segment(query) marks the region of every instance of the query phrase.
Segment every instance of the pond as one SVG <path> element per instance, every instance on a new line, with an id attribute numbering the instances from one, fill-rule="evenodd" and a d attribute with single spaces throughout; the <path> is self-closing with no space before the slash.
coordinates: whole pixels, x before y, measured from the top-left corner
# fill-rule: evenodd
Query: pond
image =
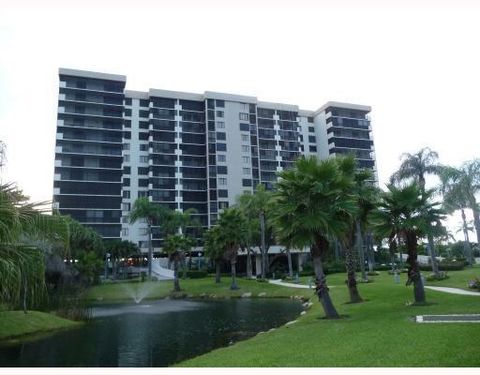
<path id="1" fill-rule="evenodd" d="M 146 301 L 140 304 L 98 306 L 93 308 L 94 318 L 82 327 L 49 335 L 37 340 L 0 346 L 0 366 L 19 367 L 41 366 L 52 367 L 87 366 L 100 367 L 148 367 L 167 366 L 250 337 L 261 331 L 280 326 L 296 318 L 302 310 L 301 304 L 297 301 L 281 299 L 229 299 L 231 300 L 213 301 L 163 300 L 152 302 Z"/>

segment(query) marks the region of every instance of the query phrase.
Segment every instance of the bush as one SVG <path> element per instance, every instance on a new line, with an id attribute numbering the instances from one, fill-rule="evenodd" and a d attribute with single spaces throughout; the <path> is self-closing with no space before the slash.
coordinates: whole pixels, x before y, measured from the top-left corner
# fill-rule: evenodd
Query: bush
<path id="1" fill-rule="evenodd" d="M 465 265 L 465 262 L 461 260 L 457 261 L 448 261 L 438 262 L 438 266 L 439 270 L 444 271 L 456 271 L 464 269 Z M 422 271 L 427 271 L 431 270 L 431 266 L 425 265 L 419 265 L 419 269 Z"/>
<path id="2" fill-rule="evenodd" d="M 426 277 L 426 281 L 432 281 L 443 280 L 449 278 L 449 277 L 445 271 L 441 271 L 437 274 L 431 274 Z"/>
<path id="3" fill-rule="evenodd" d="M 468 288 L 472 289 L 476 289 L 480 291 L 480 279 L 478 278 L 474 278 L 476 279 L 470 280 L 468 282 Z"/>
<path id="4" fill-rule="evenodd" d="M 376 276 L 380 275 L 380 273 L 376 271 L 370 272 L 371 271 L 367 272 L 367 275 L 370 276 Z"/>
<path id="5" fill-rule="evenodd" d="M 206 270 L 188 270 L 186 273 L 187 278 L 194 279 L 204 278 L 208 276 L 208 274 Z"/>

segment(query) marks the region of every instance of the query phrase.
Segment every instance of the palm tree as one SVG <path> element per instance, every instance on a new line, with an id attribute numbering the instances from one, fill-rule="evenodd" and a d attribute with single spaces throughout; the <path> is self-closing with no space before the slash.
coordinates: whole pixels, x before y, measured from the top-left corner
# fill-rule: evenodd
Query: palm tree
<path id="1" fill-rule="evenodd" d="M 224 256 L 230 261 L 231 267 L 232 281 L 230 289 L 233 290 L 238 289 L 236 282 L 236 262 L 238 250 L 240 245 L 244 240 L 245 234 L 242 229 L 245 228 L 245 219 L 241 212 L 238 208 L 232 207 L 227 209 L 220 215 L 217 226 L 219 228 L 217 238 L 220 245 L 224 251 Z"/>
<path id="2" fill-rule="evenodd" d="M 267 260 L 266 241 L 266 223 L 267 225 L 266 217 L 268 212 L 269 204 L 271 197 L 271 193 L 265 189 L 263 184 L 257 185 L 255 194 L 244 194 L 239 197 L 238 202 L 239 206 L 246 215 L 248 217 L 255 216 L 259 218 L 260 232 L 260 240 L 261 262 L 262 266 L 261 275 L 262 279 L 265 279 L 266 275 L 268 258 Z"/>
<path id="3" fill-rule="evenodd" d="M 327 318 L 340 318 L 331 300 L 329 293 L 323 268 L 322 260 L 329 247 L 329 237 L 342 237 L 347 230 L 352 219 L 356 212 L 356 201 L 350 193 L 353 182 L 352 176 L 346 176 L 339 167 L 342 158 L 319 160 L 315 157 L 300 157 L 295 163 L 293 168 L 280 172 L 274 195 L 274 204 L 273 221 L 281 242 L 289 242 L 300 248 L 310 245 L 316 277 L 316 292 L 325 312 Z"/>
<path id="4" fill-rule="evenodd" d="M 215 262 L 215 267 L 216 271 L 215 282 L 220 284 L 221 280 L 220 266 L 224 256 L 224 250 L 221 243 L 219 242 L 220 230 L 221 229 L 218 226 L 212 227 L 204 233 L 204 249 L 206 256 Z"/>
<path id="5" fill-rule="evenodd" d="M 425 177 L 427 174 L 436 175 L 440 175 L 441 167 L 438 163 L 438 153 L 426 147 L 413 154 L 405 153 L 401 157 L 403 160 L 398 171 L 392 175 L 391 180 L 393 182 L 400 182 L 404 180 L 412 180 L 417 182 L 421 190 L 425 192 Z M 436 276 L 438 273 L 438 264 L 437 264 L 433 237 L 432 230 L 428 229 L 426 233 L 428 241 L 428 246 L 430 254 L 432 266 L 432 271 Z"/>
<path id="6" fill-rule="evenodd" d="M 439 220 L 443 218 L 441 211 L 438 210 L 438 203 L 430 203 L 429 200 L 433 194 L 433 190 L 425 191 L 415 182 L 403 187 L 396 187 L 393 185 L 387 185 L 388 191 L 381 194 L 382 200 L 379 205 L 378 211 L 372 214 L 372 223 L 377 232 L 382 232 L 391 238 L 394 233 L 405 240 L 408 253 L 407 263 L 408 263 L 408 277 L 407 286 L 413 283 L 415 303 L 425 303 L 425 295 L 424 288 L 417 262 L 417 245 L 418 237 L 423 235 L 430 227 L 431 220 L 434 216 Z"/>
<path id="7" fill-rule="evenodd" d="M 40 301 L 44 294 L 45 287 L 44 253 L 34 245 L 36 239 L 44 239 L 54 242 L 61 242 L 64 248 L 68 250 L 69 246 L 69 229 L 63 217 L 45 214 L 50 211 L 47 202 L 29 203 L 28 199 L 15 185 L 11 184 L 0 184 L 0 302 L 15 306 L 23 296 L 23 308 L 25 313 L 28 306 Z"/>
<path id="8" fill-rule="evenodd" d="M 163 249 L 165 251 L 169 254 L 169 259 L 174 265 L 174 291 L 176 292 L 181 291 L 179 281 L 179 265 L 183 260 L 185 255 L 185 251 L 187 251 L 192 247 L 194 243 L 194 239 L 188 236 L 181 234 L 176 234 L 172 235 L 168 235 L 165 242 Z"/>
<path id="9" fill-rule="evenodd" d="M 130 218 L 130 223 L 132 224 L 141 219 L 145 219 L 148 227 L 148 247 L 149 245 L 148 254 L 148 276 L 151 280 L 153 256 L 152 233 L 152 226 L 162 224 L 169 222 L 172 214 L 169 210 L 159 205 L 149 201 L 148 197 L 140 197 L 135 202 L 129 216 Z"/>
<path id="10" fill-rule="evenodd" d="M 448 167 L 443 167 L 441 171 L 442 191 L 445 193 L 453 195 L 456 199 L 461 201 L 461 209 L 468 208 L 472 210 L 474 225 L 477 237 L 477 243 L 480 243 L 480 206 L 476 200 L 476 195 L 480 194 L 480 158 L 463 163 L 460 168 Z"/>
<path id="11" fill-rule="evenodd" d="M 123 258 L 127 257 L 130 255 L 139 253 L 139 249 L 137 245 L 132 242 L 126 240 L 120 241 L 122 240 L 114 240 L 105 242 L 105 251 L 110 254 L 112 261 L 112 268 L 113 278 L 116 279 L 118 271 L 118 263 L 122 257 Z"/>

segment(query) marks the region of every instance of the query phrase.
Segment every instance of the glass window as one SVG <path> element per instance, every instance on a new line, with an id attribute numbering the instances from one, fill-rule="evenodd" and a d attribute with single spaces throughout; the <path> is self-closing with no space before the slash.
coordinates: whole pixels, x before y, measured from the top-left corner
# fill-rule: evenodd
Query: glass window
<path id="1" fill-rule="evenodd" d="M 224 112 L 222 111 L 216 111 L 216 116 L 222 118 L 224 117 Z"/>
<path id="2" fill-rule="evenodd" d="M 218 197 L 224 198 L 228 198 L 228 190 L 218 190 Z"/>
<path id="3" fill-rule="evenodd" d="M 124 111 L 124 115 L 127 116 L 131 116 L 132 114 L 132 110 L 130 109 L 125 109 Z"/>
<path id="4" fill-rule="evenodd" d="M 312 152 L 317 152 L 317 147 L 315 146 L 309 146 L 309 151 Z"/>
<path id="5" fill-rule="evenodd" d="M 221 154 L 217 155 L 217 161 L 220 162 L 226 162 L 226 155 L 219 155 Z"/>
<path id="6" fill-rule="evenodd" d="M 248 145 L 242 145 L 242 152 L 250 152 L 250 146 Z"/>
<path id="7" fill-rule="evenodd" d="M 217 121 L 216 124 L 217 129 L 225 129 L 225 122 L 221 121 Z"/>
<path id="8" fill-rule="evenodd" d="M 130 211 L 130 203 L 122 203 L 122 210 L 125 211 Z"/>
<path id="9" fill-rule="evenodd" d="M 240 123 L 240 130 L 243 131 L 249 131 L 249 124 L 244 123 Z"/>
<path id="10" fill-rule="evenodd" d="M 218 185 L 223 186 L 227 185 L 227 179 L 225 178 L 220 177 L 219 179 L 218 177 Z"/>
<path id="11" fill-rule="evenodd" d="M 241 137 L 243 142 L 247 142 L 251 139 L 249 139 L 249 135 L 247 134 L 242 134 Z"/>
<path id="12" fill-rule="evenodd" d="M 225 106 L 225 101 L 223 100 L 216 100 L 216 107 L 219 107 L 224 108 Z"/>
<path id="13" fill-rule="evenodd" d="M 138 191 L 138 195 L 139 199 L 141 197 L 147 197 L 148 195 L 148 191 Z"/>
<path id="14" fill-rule="evenodd" d="M 216 135 L 216 139 L 219 140 L 226 140 L 226 133 L 222 132 L 217 132 Z"/>
<path id="15" fill-rule="evenodd" d="M 217 143 L 216 146 L 217 151 L 227 151 L 227 148 L 225 143 Z"/>
<path id="16" fill-rule="evenodd" d="M 242 162 L 248 164 L 250 164 L 250 157 L 248 156 L 242 156 Z"/>
<path id="17" fill-rule="evenodd" d="M 128 236 L 129 232 L 129 229 L 127 228 L 122 228 L 122 236 Z"/>
<path id="18" fill-rule="evenodd" d="M 218 209 L 225 209 L 229 207 L 229 202 L 224 202 L 220 201 L 219 203 L 218 201 Z"/>
<path id="19" fill-rule="evenodd" d="M 131 155 L 127 154 L 123 156 L 123 161 L 126 162 L 130 162 L 130 156 Z"/>
<path id="20" fill-rule="evenodd" d="M 139 162 L 142 163 L 148 163 L 148 156 L 139 156 Z"/>
<path id="21" fill-rule="evenodd" d="M 243 121 L 249 121 L 249 114 L 247 113 L 239 113 L 239 119 Z"/>
<path id="22" fill-rule="evenodd" d="M 251 168 L 243 168 L 243 174 L 246 175 L 250 175 L 251 173 Z"/>
<path id="23" fill-rule="evenodd" d="M 252 180 L 250 179 L 242 179 L 242 185 L 245 187 L 252 186 Z"/>
<path id="24" fill-rule="evenodd" d="M 308 131 L 312 133 L 316 132 L 315 131 L 314 127 L 308 127 Z"/>
<path id="25" fill-rule="evenodd" d="M 128 198 L 126 199 L 130 198 L 130 191 L 128 190 L 124 190 L 122 193 L 123 198 Z"/>
<path id="26" fill-rule="evenodd" d="M 316 137 L 314 136 L 309 136 L 308 139 L 309 137 L 309 142 L 312 143 L 316 143 Z"/>
<path id="27" fill-rule="evenodd" d="M 217 166 L 217 173 L 220 174 L 227 174 L 227 166 Z"/>

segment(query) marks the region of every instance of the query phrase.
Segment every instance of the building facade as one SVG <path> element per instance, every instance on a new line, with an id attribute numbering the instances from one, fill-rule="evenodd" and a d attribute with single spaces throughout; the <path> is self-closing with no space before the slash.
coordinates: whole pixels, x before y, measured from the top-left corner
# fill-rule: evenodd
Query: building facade
<path id="1" fill-rule="evenodd" d="M 246 192 L 252 193 L 259 182 L 272 189 L 276 180 L 276 173 L 291 166 L 299 155 L 315 155 L 322 159 L 354 151 L 360 166 L 370 168 L 376 173 L 376 164 L 369 116 L 371 107 L 330 101 L 315 111 L 302 110 L 293 105 L 259 101 L 256 97 L 210 92 L 199 94 L 153 89 L 143 92 L 125 90 L 126 76 L 60 68 L 60 77 L 55 159 L 54 202 L 59 211 L 96 230 L 103 238 L 131 240 L 146 250 L 148 237 L 146 222 L 129 223 L 128 215 L 136 199 L 143 196 L 174 210 L 195 209 L 194 217 L 205 227 L 215 225 L 220 211 L 235 204 L 237 197 Z M 162 245 L 162 233 L 157 228 L 153 235 L 154 249 L 160 249 Z"/>

